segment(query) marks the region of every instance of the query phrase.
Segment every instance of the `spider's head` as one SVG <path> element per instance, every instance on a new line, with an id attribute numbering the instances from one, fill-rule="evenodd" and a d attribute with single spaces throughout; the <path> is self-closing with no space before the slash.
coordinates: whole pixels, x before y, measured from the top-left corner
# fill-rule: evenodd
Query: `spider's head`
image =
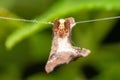
<path id="1" fill-rule="evenodd" d="M 72 18 L 61 19 L 57 20 L 59 19 L 55 19 L 53 29 L 54 34 L 59 36 L 60 37 L 70 36 L 69 35 L 70 33 L 72 28 L 75 24 L 74 18 L 70 17 Z"/>

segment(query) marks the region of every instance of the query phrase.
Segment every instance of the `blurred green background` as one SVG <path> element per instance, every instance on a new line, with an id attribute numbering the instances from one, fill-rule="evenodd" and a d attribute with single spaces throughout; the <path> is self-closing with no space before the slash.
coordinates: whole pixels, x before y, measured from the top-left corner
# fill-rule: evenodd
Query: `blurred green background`
<path id="1" fill-rule="evenodd" d="M 72 44 L 81 47 L 89 48 L 91 50 L 91 54 L 85 58 L 82 58 L 67 65 L 63 65 L 58 68 L 53 72 L 49 74 L 46 74 L 44 67 L 48 58 L 51 47 L 52 35 L 52 30 L 51 32 L 52 25 L 47 24 L 35 23 L 31 23 L 19 21 L 6 20 L 0 19 L 0 80 L 120 80 L 120 24 L 120 20 L 118 19 L 103 21 L 94 22 L 90 23 L 78 24 L 74 27 L 72 34 Z M 74 17 L 76 21 L 95 19 L 114 16 L 118 16 L 120 13 L 120 0 L 64 0 L 0 0 L 0 16 L 29 19 L 36 19 L 40 21 L 46 21 L 44 22 L 52 21 L 52 23 L 55 18 L 59 18 Z"/>

